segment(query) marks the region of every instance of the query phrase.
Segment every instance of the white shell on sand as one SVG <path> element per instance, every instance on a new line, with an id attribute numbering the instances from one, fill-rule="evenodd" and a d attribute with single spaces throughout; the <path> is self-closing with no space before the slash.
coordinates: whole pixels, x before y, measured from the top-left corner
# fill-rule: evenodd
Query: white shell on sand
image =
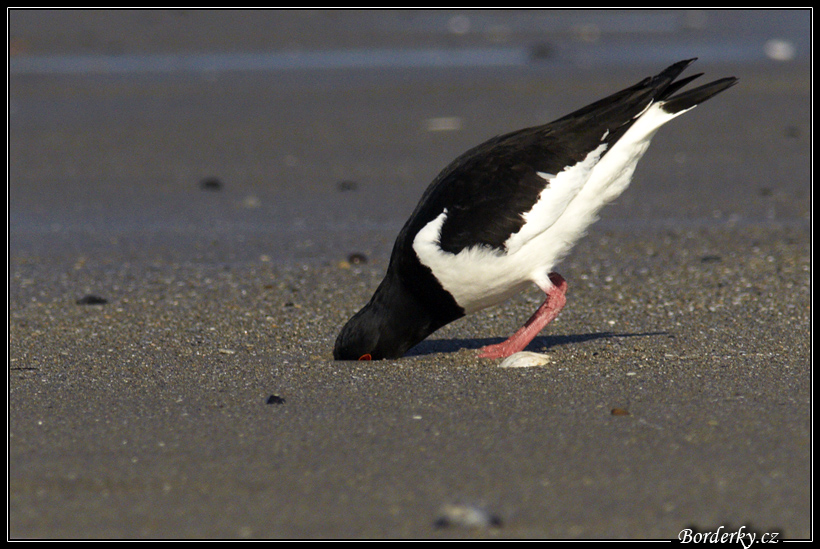
<path id="1" fill-rule="evenodd" d="M 549 364 L 554 362 L 550 355 L 538 353 L 522 351 L 513 354 L 502 361 L 499 365 L 499 367 L 506 368 L 516 368 L 541 366 Z"/>

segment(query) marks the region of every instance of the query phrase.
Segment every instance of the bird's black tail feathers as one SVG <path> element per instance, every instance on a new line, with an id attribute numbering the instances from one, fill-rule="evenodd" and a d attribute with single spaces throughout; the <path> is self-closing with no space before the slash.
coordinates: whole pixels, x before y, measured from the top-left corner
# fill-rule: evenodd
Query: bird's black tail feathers
<path id="1" fill-rule="evenodd" d="M 619 118 L 623 120 L 633 119 L 640 114 L 653 102 L 659 102 L 664 110 L 674 114 L 690 108 L 733 85 L 739 81 L 733 77 L 723 78 L 677 95 L 672 95 L 703 74 L 701 73 L 675 80 L 685 69 L 698 58 L 692 58 L 675 63 L 653 77 L 648 77 L 634 85 L 556 120 L 558 122 L 583 119 L 592 117 L 600 121 Z"/>
<path id="2" fill-rule="evenodd" d="M 738 79 L 734 77 L 726 77 L 681 93 L 663 100 L 662 105 L 663 110 L 672 114 L 684 111 L 697 105 L 737 83 Z M 695 78 L 691 77 L 680 81 L 685 84 Z M 678 85 L 675 90 L 679 89 Z"/>
<path id="3" fill-rule="evenodd" d="M 692 58 L 675 63 L 653 78 L 645 79 L 646 87 L 655 90 L 657 94 L 654 99 L 661 102 L 662 108 L 667 112 L 674 114 L 691 108 L 737 83 L 739 79 L 732 77 L 723 78 L 693 89 L 674 95 L 679 90 L 703 74 L 699 73 L 679 80 L 675 80 L 688 66 L 698 59 Z"/>

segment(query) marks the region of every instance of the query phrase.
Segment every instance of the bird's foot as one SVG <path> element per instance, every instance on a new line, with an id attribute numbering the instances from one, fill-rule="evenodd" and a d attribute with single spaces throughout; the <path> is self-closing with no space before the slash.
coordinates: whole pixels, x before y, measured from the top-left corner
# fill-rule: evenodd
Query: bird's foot
<path id="1" fill-rule="evenodd" d="M 512 338 L 500 343 L 486 346 L 479 349 L 479 358 L 487 358 L 491 359 L 506 358 L 514 354 L 523 350 L 529 342 L 524 342 L 523 346 L 515 342 L 511 342 Z"/>
<path id="2" fill-rule="evenodd" d="M 547 290 L 545 301 L 523 326 L 514 334 L 504 342 L 483 347 L 479 351 L 479 358 L 507 358 L 515 353 L 523 351 L 540 331 L 548 324 L 554 320 L 566 303 L 566 297 L 567 283 L 560 274 L 550 273 L 549 277 L 553 286 Z"/>

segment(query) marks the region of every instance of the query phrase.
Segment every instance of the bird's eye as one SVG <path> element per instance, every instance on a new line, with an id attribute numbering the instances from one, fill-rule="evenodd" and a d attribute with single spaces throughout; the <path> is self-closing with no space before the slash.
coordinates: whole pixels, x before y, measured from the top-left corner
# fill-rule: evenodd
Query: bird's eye
<path id="1" fill-rule="evenodd" d="M 360 356 L 358 360 L 362 361 L 366 360 L 367 361 L 372 360 L 372 358 L 371 354 L 368 353 L 361 356 Z"/>

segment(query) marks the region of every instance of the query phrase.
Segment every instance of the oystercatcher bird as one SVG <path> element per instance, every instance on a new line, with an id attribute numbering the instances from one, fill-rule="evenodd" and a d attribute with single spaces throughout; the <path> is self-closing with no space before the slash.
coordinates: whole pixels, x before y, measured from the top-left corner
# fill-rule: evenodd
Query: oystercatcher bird
<path id="1" fill-rule="evenodd" d="M 499 303 L 535 283 L 547 297 L 527 323 L 506 341 L 481 348 L 479 357 L 501 358 L 523 350 L 542 329 L 558 315 L 566 301 L 567 282 L 552 270 L 596 219 L 598 210 L 624 192 L 654 133 L 667 122 L 738 82 L 734 77 L 723 78 L 687 91 L 677 91 L 702 74 L 676 79 L 695 58 L 673 64 L 662 72 L 550 123 L 495 137 L 459 156 L 437 176 L 398 235 L 385 277 L 368 303 L 345 324 L 336 341 L 333 358 L 342 360 L 398 358 L 439 328 L 463 316 Z"/>

